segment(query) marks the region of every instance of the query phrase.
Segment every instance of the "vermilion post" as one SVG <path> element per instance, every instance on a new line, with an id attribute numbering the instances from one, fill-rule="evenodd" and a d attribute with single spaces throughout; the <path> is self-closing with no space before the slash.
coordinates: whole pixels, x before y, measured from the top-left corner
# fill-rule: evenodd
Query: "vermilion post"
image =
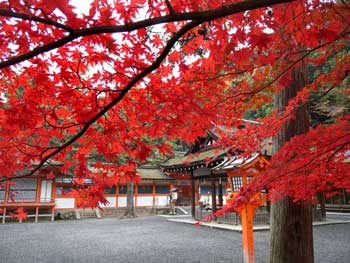
<path id="1" fill-rule="evenodd" d="M 255 208 L 254 206 L 250 205 L 246 205 L 240 213 L 242 224 L 242 234 L 243 248 L 243 252 L 244 262 L 247 263 L 254 263 L 254 245 L 253 224 L 253 219 Z"/>
<path id="2" fill-rule="evenodd" d="M 255 211 L 258 207 L 264 203 L 265 199 L 262 197 L 258 203 L 250 204 L 246 204 L 240 212 L 241 221 L 242 225 L 242 237 L 243 253 L 244 261 L 242 262 L 249 263 L 254 263 L 255 258 L 254 251 L 254 243 L 253 224 L 253 220 Z M 247 173 L 243 171 L 245 169 L 241 169 L 235 172 L 232 170 L 227 172 L 230 179 L 229 182 L 233 197 L 238 193 L 234 191 L 234 189 L 232 181 L 232 177 L 242 177 L 242 185 L 248 184 L 247 177 Z M 247 168 L 246 169 L 250 168 L 252 164 L 243 168 Z M 261 197 L 261 192 L 256 194 Z M 253 175 L 250 172 L 249 175 Z"/>

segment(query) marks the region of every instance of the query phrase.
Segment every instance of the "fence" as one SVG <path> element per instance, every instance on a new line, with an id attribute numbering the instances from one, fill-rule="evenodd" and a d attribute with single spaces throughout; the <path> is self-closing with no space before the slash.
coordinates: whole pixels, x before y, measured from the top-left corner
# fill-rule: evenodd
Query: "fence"
<path id="1" fill-rule="evenodd" d="M 255 211 L 253 220 L 253 224 L 257 225 L 262 224 L 269 224 L 270 220 L 270 215 L 267 211 L 267 208 L 263 206 L 264 207 L 260 207 Z M 241 221 L 239 213 L 232 212 L 230 213 L 226 213 L 222 216 L 219 216 L 215 218 L 216 222 L 221 223 L 235 225 L 240 225 Z M 207 220 L 205 219 L 212 215 L 212 210 L 210 209 L 197 207 L 195 213 L 196 211 L 195 218 L 198 220 Z M 320 210 L 314 208 L 312 211 L 313 221 L 321 221 L 322 219 Z"/>
<path id="2" fill-rule="evenodd" d="M 239 213 L 231 212 L 229 213 L 225 213 L 224 215 L 216 217 L 216 222 L 221 223 L 228 224 L 237 225 L 241 224 L 241 221 Z M 266 207 L 259 207 L 255 212 L 253 222 L 255 224 L 269 224 L 270 215 L 267 211 Z M 211 209 L 201 208 L 197 208 L 195 218 L 198 220 L 205 220 L 209 216 L 213 215 Z"/>

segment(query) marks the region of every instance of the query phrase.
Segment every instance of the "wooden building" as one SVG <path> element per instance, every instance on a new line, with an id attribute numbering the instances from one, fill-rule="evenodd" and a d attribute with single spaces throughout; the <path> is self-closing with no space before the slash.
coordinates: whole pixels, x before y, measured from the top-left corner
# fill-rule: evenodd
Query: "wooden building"
<path id="1" fill-rule="evenodd" d="M 11 213 L 14 213 L 17 208 L 23 208 L 29 217 L 33 217 L 36 223 L 39 217 L 49 217 L 53 222 L 56 211 L 65 211 L 78 209 L 76 199 L 68 194 L 73 188 L 72 178 L 59 174 L 59 170 L 57 166 L 49 165 L 40 170 L 39 175 L 26 178 L 11 179 L 13 183 L 7 184 L 7 188 L 0 188 L 0 219 L 2 223 L 11 217 Z M 146 166 L 147 167 L 140 167 L 137 171 L 141 178 L 141 182 L 135 185 L 134 200 L 135 207 L 164 207 L 169 206 L 169 202 L 170 190 L 172 189 L 174 179 L 164 174 L 159 168 Z M 126 207 L 126 185 L 120 184 L 106 190 L 105 196 L 109 203 L 102 207 L 111 208 L 122 208 Z M 47 179 L 47 175 L 52 171 L 55 175 L 55 179 Z M 87 185 L 93 182 L 86 180 Z"/>
<path id="2" fill-rule="evenodd" d="M 22 178 L 19 177 L 25 174 L 29 171 L 22 171 L 16 175 L 18 178 L 7 182 L 3 188 L 0 188 L 0 207 L 1 211 L 0 216 L 1 222 L 5 224 L 6 218 L 10 218 L 12 213 L 14 213 L 19 208 L 23 208 L 28 215 L 28 217 L 34 217 L 35 222 L 37 222 L 39 217 L 49 217 L 52 221 L 54 220 L 55 198 L 53 191 L 54 187 L 54 180 L 47 179 L 47 174 L 50 172 L 57 173 L 57 167 L 53 166 L 52 167 L 44 166 L 40 171 L 37 176 L 33 176 Z"/>
<path id="3" fill-rule="evenodd" d="M 249 173 L 248 180 L 252 178 L 253 174 L 256 176 L 266 163 L 269 158 L 264 149 L 264 154 L 258 153 L 252 155 L 246 158 L 241 158 L 230 149 L 226 150 L 220 150 L 213 147 L 213 143 L 218 139 L 218 135 L 212 131 L 208 131 L 206 137 L 200 138 L 192 145 L 190 149 L 184 156 L 171 159 L 160 165 L 166 174 L 176 179 L 173 186 L 178 189 L 179 195 L 178 205 L 191 205 L 192 216 L 195 217 L 195 211 L 196 207 L 203 207 L 211 210 L 215 212 L 225 204 L 232 191 L 237 191 L 243 184 L 243 177 L 234 177 L 234 182 L 232 175 L 237 175 L 237 172 L 245 171 Z"/>
<path id="4" fill-rule="evenodd" d="M 141 182 L 135 185 L 134 196 L 134 203 L 135 207 L 162 207 L 169 206 L 169 200 L 170 192 L 173 186 L 174 179 L 166 175 L 157 167 L 144 166 L 137 169 L 137 174 L 139 174 L 141 178 Z M 109 207 L 122 208 L 126 207 L 127 199 L 127 185 L 116 185 L 111 188 L 106 190 L 105 196 L 109 203 L 102 207 Z"/>

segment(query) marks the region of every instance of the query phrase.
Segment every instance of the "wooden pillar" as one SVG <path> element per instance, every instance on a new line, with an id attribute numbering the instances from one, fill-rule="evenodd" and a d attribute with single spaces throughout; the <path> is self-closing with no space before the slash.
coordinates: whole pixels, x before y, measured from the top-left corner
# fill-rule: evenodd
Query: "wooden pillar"
<path id="1" fill-rule="evenodd" d="M 37 177 L 37 181 L 36 192 L 36 203 L 39 203 L 40 201 L 41 183 L 41 179 L 38 175 Z"/>
<path id="2" fill-rule="evenodd" d="M 35 223 L 39 222 L 38 221 L 39 209 L 40 198 L 41 192 L 41 179 L 38 175 L 37 177 L 37 181 L 36 194 L 36 200 L 35 217 Z"/>
<path id="3" fill-rule="evenodd" d="M 222 180 L 223 179 L 219 178 L 218 191 L 219 206 L 222 208 L 223 204 L 223 196 L 222 185 L 223 187 L 222 183 Z"/>
<path id="4" fill-rule="evenodd" d="M 139 184 L 137 184 L 139 183 L 135 184 L 133 192 L 134 190 L 134 195 L 133 199 L 136 200 L 134 202 L 134 206 L 137 207 L 138 195 L 138 188 Z"/>
<path id="5" fill-rule="evenodd" d="M 171 204 L 172 194 L 172 189 L 174 188 L 174 184 L 171 182 L 170 181 L 169 189 L 169 193 L 168 200 L 167 200 L 169 208 L 171 208 Z"/>
<path id="6" fill-rule="evenodd" d="M 5 224 L 6 214 L 6 207 L 4 207 L 3 211 L 2 224 Z"/>
<path id="7" fill-rule="evenodd" d="M 195 182 L 195 191 L 196 201 L 196 205 L 199 206 L 200 204 L 200 196 L 199 192 L 200 186 L 200 180 L 198 180 L 196 184 Z"/>
<path id="8" fill-rule="evenodd" d="M 195 182 L 193 174 L 193 171 L 191 171 L 191 214 L 194 219 L 195 219 Z"/>
<path id="9" fill-rule="evenodd" d="M 212 202 L 212 211 L 214 214 L 217 210 L 216 205 L 216 186 L 214 176 L 211 172 L 211 186 Z"/>
<path id="10" fill-rule="evenodd" d="M 8 199 L 10 188 L 7 184 L 5 191 L 4 205 L 5 204 L 9 203 L 8 202 Z"/>
<path id="11" fill-rule="evenodd" d="M 52 181 L 52 187 L 51 200 L 49 201 L 55 202 L 56 194 L 56 181 L 54 178 Z"/>
<path id="12" fill-rule="evenodd" d="M 120 182 L 116 183 L 116 191 L 115 195 L 116 199 L 116 208 L 118 208 L 119 193 L 119 183 Z"/>
<path id="13" fill-rule="evenodd" d="M 51 211 L 51 220 L 53 223 L 54 219 L 54 206 Z"/>
<path id="14" fill-rule="evenodd" d="M 8 199 L 9 191 L 10 188 L 7 184 L 5 191 L 4 205 L 5 205 L 8 203 Z M 5 224 L 6 216 L 6 212 L 7 210 L 6 206 L 5 206 L 3 210 L 2 224 Z"/>
<path id="15" fill-rule="evenodd" d="M 39 210 L 39 206 L 36 206 L 35 215 L 35 223 L 39 222 L 38 221 Z"/>
<path id="16" fill-rule="evenodd" d="M 156 188 L 156 184 L 153 180 L 152 187 L 152 208 L 155 208 L 155 202 Z"/>

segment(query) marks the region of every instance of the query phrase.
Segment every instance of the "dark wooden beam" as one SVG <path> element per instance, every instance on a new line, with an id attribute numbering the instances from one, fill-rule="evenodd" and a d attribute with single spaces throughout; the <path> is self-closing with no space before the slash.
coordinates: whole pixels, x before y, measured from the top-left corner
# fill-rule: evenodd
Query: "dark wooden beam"
<path id="1" fill-rule="evenodd" d="M 222 208 L 223 204 L 223 197 L 222 184 L 222 180 L 220 177 L 219 181 L 218 188 L 219 186 L 218 191 L 219 206 Z"/>
<path id="2" fill-rule="evenodd" d="M 212 212 L 215 213 L 217 209 L 216 206 L 216 188 L 215 179 L 212 173 L 211 176 L 212 174 L 211 179 L 211 188 L 212 192 L 211 190 L 212 196 Z"/>
<path id="3" fill-rule="evenodd" d="M 191 171 L 191 214 L 194 219 L 195 219 L 195 181 L 193 175 L 193 171 Z"/>

